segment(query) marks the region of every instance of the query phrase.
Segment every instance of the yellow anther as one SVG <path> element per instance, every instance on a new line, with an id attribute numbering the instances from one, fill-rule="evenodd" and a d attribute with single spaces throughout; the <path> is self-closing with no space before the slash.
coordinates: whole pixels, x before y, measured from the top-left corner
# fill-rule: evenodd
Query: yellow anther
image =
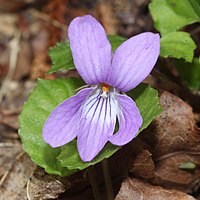
<path id="1" fill-rule="evenodd" d="M 102 92 L 102 94 L 100 96 L 103 98 L 107 98 L 107 93 L 109 92 L 110 88 L 110 86 L 104 83 L 102 83 L 102 88 L 101 86 Z"/>
<path id="2" fill-rule="evenodd" d="M 107 93 L 108 91 L 109 93 L 110 86 L 104 83 L 102 85 L 102 91 Z"/>

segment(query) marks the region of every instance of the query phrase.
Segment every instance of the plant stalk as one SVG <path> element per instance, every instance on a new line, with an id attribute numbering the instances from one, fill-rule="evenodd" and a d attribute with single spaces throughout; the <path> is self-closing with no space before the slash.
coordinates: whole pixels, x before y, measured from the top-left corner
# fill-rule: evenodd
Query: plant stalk
<path id="1" fill-rule="evenodd" d="M 92 189 L 95 199 L 96 200 L 101 200 L 101 199 L 97 183 L 95 179 L 95 175 L 93 167 L 91 167 L 93 166 L 89 167 L 87 173 L 88 171 L 88 174 L 90 182 Z"/>
<path id="2" fill-rule="evenodd" d="M 105 184 L 107 196 L 107 200 L 114 200 L 114 196 L 112 184 L 110 172 L 109 168 L 109 164 L 107 159 L 105 159 L 102 161 L 102 165 L 104 177 Z"/>

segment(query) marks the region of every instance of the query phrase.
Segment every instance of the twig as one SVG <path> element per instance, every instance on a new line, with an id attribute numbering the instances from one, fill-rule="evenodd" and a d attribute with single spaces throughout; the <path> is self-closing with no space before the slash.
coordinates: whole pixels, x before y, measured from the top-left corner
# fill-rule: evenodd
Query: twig
<path id="1" fill-rule="evenodd" d="M 2 177 L 0 181 L 0 188 L 8 175 L 10 170 L 7 170 Z"/>
<path id="2" fill-rule="evenodd" d="M 155 163 L 156 162 L 167 159 L 167 158 L 178 155 L 183 154 L 193 155 L 196 156 L 200 156 L 200 152 L 196 152 L 184 151 L 176 151 L 178 152 L 173 152 L 162 156 L 155 159 Z"/>
<path id="3" fill-rule="evenodd" d="M 27 183 L 26 191 L 27 197 L 28 200 L 31 200 L 29 193 L 29 190 L 30 178 Z"/>
<path id="4" fill-rule="evenodd" d="M 18 160 L 26 153 L 23 151 L 21 152 L 16 156 L 16 160 Z"/>
<path id="5" fill-rule="evenodd" d="M 13 147 L 13 143 L 0 143 L 0 147 Z"/>

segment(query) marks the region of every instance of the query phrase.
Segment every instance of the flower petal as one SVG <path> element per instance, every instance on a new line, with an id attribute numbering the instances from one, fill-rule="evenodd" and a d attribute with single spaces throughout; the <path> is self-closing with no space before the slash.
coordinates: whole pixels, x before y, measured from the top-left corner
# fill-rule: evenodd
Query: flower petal
<path id="1" fill-rule="evenodd" d="M 86 83 L 90 85 L 95 84 L 102 82 L 105 82 L 109 73 L 109 69 L 111 64 L 112 53 L 111 46 L 108 40 L 104 29 L 98 21 L 93 17 L 89 15 L 85 15 L 87 16 L 79 17 L 75 18 L 70 24 L 68 31 L 68 35 L 72 52 L 74 62 L 77 70 Z"/>
<path id="2" fill-rule="evenodd" d="M 91 161 L 102 149 L 108 140 L 108 136 L 113 134 L 115 126 L 116 118 L 119 111 L 119 106 L 117 101 L 112 93 L 109 93 L 107 98 L 100 97 L 101 93 L 101 89 L 97 89 L 85 102 L 82 107 L 82 114 L 79 125 L 78 136 L 77 135 L 78 141 L 78 149 L 81 159 L 85 162 Z"/>
<path id="3" fill-rule="evenodd" d="M 142 124 L 142 118 L 137 107 L 134 102 L 131 98 L 125 95 L 118 94 L 117 97 L 122 110 L 118 116 L 119 126 L 119 131 L 115 134 L 109 137 L 109 140 L 112 144 L 120 146 L 126 144 L 132 140 L 136 135 L 138 131 Z"/>
<path id="4" fill-rule="evenodd" d="M 160 38 L 159 34 L 155 34 L 150 32 L 146 32 L 133 37 L 129 39 L 120 45 L 115 52 L 112 63 L 111 72 L 107 81 L 107 83 L 115 87 L 124 92 L 128 91 L 136 87 L 140 83 L 148 76 L 155 64 L 158 58 L 160 49 Z"/>
<path id="5" fill-rule="evenodd" d="M 95 88 L 87 88 L 82 90 L 74 96 L 71 97 L 63 102 L 55 108 L 46 121 L 43 128 L 43 138 L 46 143 L 50 144 L 50 146 L 54 147 L 58 147 L 63 145 L 69 142 L 74 139 L 77 135 L 76 126 L 77 121 L 80 116 L 79 110 L 82 104 L 92 91 Z"/>

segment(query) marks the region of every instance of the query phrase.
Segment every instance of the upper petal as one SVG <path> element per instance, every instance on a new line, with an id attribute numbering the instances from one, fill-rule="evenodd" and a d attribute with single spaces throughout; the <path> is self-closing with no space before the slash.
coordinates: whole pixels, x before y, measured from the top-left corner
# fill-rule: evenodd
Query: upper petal
<path id="1" fill-rule="evenodd" d="M 95 84 L 106 81 L 109 71 L 111 63 L 111 59 L 112 55 L 111 46 L 108 40 L 104 29 L 100 23 L 93 17 L 89 15 L 85 15 L 87 16 L 79 17 L 75 18 L 70 24 L 68 30 L 68 35 L 73 58 L 75 66 L 79 73 L 86 83 L 90 85 Z"/>
<path id="2" fill-rule="evenodd" d="M 50 146 L 54 147 L 58 147 L 63 145 L 69 142 L 74 139 L 77 135 L 76 124 L 80 116 L 79 110 L 82 104 L 89 95 L 93 89 L 94 88 L 87 88 L 82 90 L 74 96 L 71 97 L 63 102 L 54 109 L 46 121 L 43 128 L 43 138 L 46 143 L 50 144 Z"/>
<path id="3" fill-rule="evenodd" d="M 125 95 L 118 94 L 117 96 L 118 98 L 119 103 L 121 107 L 121 111 L 118 116 L 119 126 L 119 131 L 115 134 L 109 137 L 109 140 L 112 144 L 121 146 L 122 145 L 126 144 L 132 140 L 136 135 L 138 131 L 142 124 L 142 118 L 137 107 L 134 102 L 131 98 Z"/>
<path id="4" fill-rule="evenodd" d="M 85 102 L 82 107 L 82 113 L 79 125 L 78 136 L 77 135 L 78 141 L 78 148 L 79 154 L 82 160 L 86 162 L 91 161 L 102 149 L 108 140 L 108 136 L 113 134 L 116 120 L 117 113 L 119 112 L 119 108 L 118 103 L 112 94 L 108 94 L 108 98 L 104 98 L 100 97 L 101 91 L 97 89 Z"/>
<path id="5" fill-rule="evenodd" d="M 160 50 L 160 38 L 159 34 L 155 34 L 150 32 L 146 32 L 133 37 L 129 39 L 120 45 L 115 52 L 113 59 L 110 74 L 107 83 L 115 87 L 124 92 L 131 90 L 144 80 L 148 76 L 155 64 L 158 58 Z"/>

